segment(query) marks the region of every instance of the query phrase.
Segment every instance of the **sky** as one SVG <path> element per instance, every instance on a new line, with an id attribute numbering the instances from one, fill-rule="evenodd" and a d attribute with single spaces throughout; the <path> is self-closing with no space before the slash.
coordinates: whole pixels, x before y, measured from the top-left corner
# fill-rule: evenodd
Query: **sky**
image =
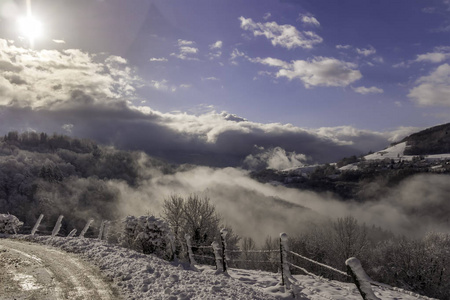
<path id="1" fill-rule="evenodd" d="M 154 0 L 1 0 L 0 5 L 0 125 L 2 133 L 12 130 L 58 132 L 92 139 L 122 148 L 138 150 L 180 163 L 186 162 L 217 166 L 237 166 L 254 159 L 271 160 L 277 158 L 284 167 L 303 163 L 330 162 L 346 156 L 379 150 L 415 131 L 448 122 L 450 117 L 450 0 L 379 0 L 343 0 L 339 1 L 307 0 L 264 1 L 260 0 Z M 19 20 L 28 13 L 40 22 L 31 26 L 33 30 L 41 28 L 39 36 L 32 38 Z"/>

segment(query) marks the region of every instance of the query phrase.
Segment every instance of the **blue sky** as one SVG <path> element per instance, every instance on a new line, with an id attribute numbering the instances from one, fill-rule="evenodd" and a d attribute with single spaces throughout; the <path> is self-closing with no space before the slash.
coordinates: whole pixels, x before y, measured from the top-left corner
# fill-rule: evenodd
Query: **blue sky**
<path id="1" fill-rule="evenodd" d="M 378 136 L 382 135 L 389 141 L 418 129 L 448 122 L 450 117 L 450 0 L 417 1 L 413 0 L 380 1 L 358 0 L 327 1 L 323 0 L 264 1 L 258 0 L 197 0 L 193 1 L 107 0 L 99 1 L 39 0 L 31 1 L 33 16 L 42 22 L 42 35 L 35 39 L 33 49 L 18 30 L 16 19 L 25 12 L 25 1 L 8 0 L 0 3 L 2 28 L 0 34 L 7 47 L 32 51 L 41 58 L 45 53 L 55 59 L 54 53 L 62 53 L 65 58 L 86 55 L 90 64 L 105 65 L 122 92 L 105 94 L 123 99 L 130 108 L 162 115 L 172 120 L 184 115 L 200 123 L 210 115 L 223 116 L 222 111 L 262 127 L 268 124 L 277 124 L 319 134 L 333 132 L 350 136 L 350 131 L 371 132 Z M 35 112 L 48 105 L 41 94 L 34 104 L 26 104 Z M 189 122 L 184 119 L 177 128 L 190 128 Z M 119 66 L 114 74 L 108 64 Z M 335 133 L 326 137 L 340 140 Z M 6 79 L 12 82 L 10 73 Z"/>

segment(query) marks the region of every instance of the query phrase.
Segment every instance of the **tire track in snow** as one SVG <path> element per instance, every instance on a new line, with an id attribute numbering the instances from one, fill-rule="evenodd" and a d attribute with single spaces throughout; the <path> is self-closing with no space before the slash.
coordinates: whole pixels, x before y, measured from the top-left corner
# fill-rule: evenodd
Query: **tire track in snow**
<path id="1" fill-rule="evenodd" d="M 28 261 L 27 265 L 33 263 L 39 270 L 47 272 L 52 281 L 44 288 L 51 290 L 52 299 L 62 300 L 63 299 L 99 299 L 104 300 L 117 299 L 110 287 L 100 276 L 98 271 L 91 267 L 72 255 L 65 252 L 44 246 L 25 242 L 14 241 L 6 239 L 0 239 L 0 249 L 3 248 L 17 255 L 24 261 Z M 14 278 L 31 278 L 32 274 L 24 274 L 20 273 L 21 275 L 16 274 Z"/>

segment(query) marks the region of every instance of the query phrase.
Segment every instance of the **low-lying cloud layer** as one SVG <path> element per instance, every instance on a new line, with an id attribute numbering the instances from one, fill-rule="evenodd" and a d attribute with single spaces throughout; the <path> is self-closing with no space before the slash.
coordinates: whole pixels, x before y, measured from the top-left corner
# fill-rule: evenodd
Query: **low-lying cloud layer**
<path id="1" fill-rule="evenodd" d="M 144 208 L 156 213 L 160 211 L 162 200 L 172 194 L 186 196 L 192 193 L 199 193 L 204 196 L 209 196 L 226 223 L 242 236 L 249 236 L 261 242 L 269 235 L 275 237 L 281 232 L 286 232 L 290 235 L 294 235 L 327 220 L 352 215 L 361 223 L 379 226 L 398 234 L 405 234 L 411 236 L 420 236 L 432 230 L 450 232 L 450 224 L 446 217 L 450 211 L 450 206 L 446 198 L 450 190 L 448 184 L 448 177 L 443 175 L 422 175 L 411 177 L 398 186 L 388 190 L 385 197 L 361 204 L 353 201 L 343 202 L 327 192 L 322 194 L 260 183 L 248 177 L 247 172 L 235 168 L 215 169 L 207 167 L 197 167 L 190 170 L 178 172 L 170 175 L 163 175 L 154 170 L 151 178 L 147 178 L 140 183 L 138 188 L 132 188 L 123 183 L 110 182 L 120 190 L 121 210 L 133 214 L 140 214 Z M 152 172 L 147 168 L 145 172 Z"/>
<path id="2" fill-rule="evenodd" d="M 289 124 L 271 123 L 267 124 L 253 122 L 232 114 L 212 112 L 196 115 L 181 113 L 162 113 L 154 110 L 150 107 L 133 104 L 139 102 L 135 91 L 143 86 L 154 87 L 153 82 L 144 82 L 127 63 L 125 59 L 117 56 L 95 55 L 76 50 L 43 50 L 39 51 L 17 47 L 4 40 L 0 40 L 0 65 L 3 71 L 0 75 L 0 123 L 2 134 L 12 130 L 24 131 L 29 130 L 66 133 L 79 137 L 90 138 L 102 143 L 115 145 L 120 148 L 138 150 L 179 163 L 192 163 L 213 166 L 240 166 L 246 157 L 260 153 L 259 148 L 270 149 L 278 147 L 287 153 L 295 152 L 308 158 L 310 162 L 333 162 L 343 157 L 380 149 L 388 145 L 392 134 L 361 130 L 349 127 L 310 129 L 300 128 Z M 350 69 L 344 71 L 336 85 L 346 84 L 358 77 L 357 71 Z M 190 41 L 179 40 L 180 47 L 191 47 Z M 310 85 L 323 84 L 312 77 Z M 339 62 L 330 61 L 330 67 Z M 327 63 L 324 59 L 316 63 Z"/>

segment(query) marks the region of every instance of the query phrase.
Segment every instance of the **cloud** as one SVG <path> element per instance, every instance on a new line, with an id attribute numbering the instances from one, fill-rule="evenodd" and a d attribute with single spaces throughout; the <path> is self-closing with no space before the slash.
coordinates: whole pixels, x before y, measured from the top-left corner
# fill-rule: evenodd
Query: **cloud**
<path id="1" fill-rule="evenodd" d="M 320 27 L 320 23 L 314 16 L 310 15 L 304 15 L 300 14 L 299 16 L 299 20 L 305 24 L 316 27 Z"/>
<path id="2" fill-rule="evenodd" d="M 336 45 L 336 48 L 339 49 L 350 49 L 353 47 L 350 45 Z"/>
<path id="3" fill-rule="evenodd" d="M 207 78 L 202 77 L 201 80 L 204 81 L 219 81 L 219 79 L 215 77 L 211 76 L 212 77 L 205 77 Z"/>
<path id="4" fill-rule="evenodd" d="M 152 62 L 166 62 L 169 60 L 166 58 L 150 58 L 149 61 Z"/>
<path id="5" fill-rule="evenodd" d="M 355 92 L 363 95 L 370 94 L 379 94 L 384 92 L 383 89 L 379 88 L 373 86 L 368 88 L 368 87 L 361 86 L 361 87 L 352 88 Z"/>
<path id="6" fill-rule="evenodd" d="M 132 97 L 137 87 L 143 85 L 142 81 L 127 64 L 126 60 L 120 57 L 112 56 L 93 55 L 76 49 L 70 49 L 61 51 L 53 50 L 44 50 L 38 51 L 17 47 L 4 40 L 0 40 L 0 65 L 3 71 L 3 75 L 0 79 L 0 89 L 2 93 L 0 105 L 15 105 L 36 107 L 54 107 L 62 105 L 67 101 L 67 97 L 74 91 L 81 89 L 86 93 L 93 96 L 91 100 L 107 98 L 116 100 L 123 97 Z"/>
<path id="7" fill-rule="evenodd" d="M 168 91 L 175 92 L 177 88 L 175 86 L 168 84 L 170 83 L 166 80 L 165 79 L 161 80 L 152 80 L 149 82 L 149 86 L 150 86 L 157 90 L 164 91 Z"/>
<path id="8" fill-rule="evenodd" d="M 252 32 L 254 36 L 265 36 L 269 40 L 270 40 L 273 46 L 280 46 L 289 49 L 291 49 L 299 47 L 307 49 L 311 49 L 315 45 L 320 43 L 324 40 L 312 31 L 298 31 L 293 25 L 280 25 L 275 22 L 269 22 L 265 23 L 255 22 L 250 18 L 245 18 L 241 16 L 239 19 L 241 23 L 241 28 Z"/>
<path id="9" fill-rule="evenodd" d="M 409 64 L 404 62 L 402 62 L 392 65 L 393 68 L 408 68 L 409 66 Z"/>
<path id="10" fill-rule="evenodd" d="M 449 227 L 445 219 L 450 211 L 448 200 L 449 187 L 447 175 L 421 175 L 410 177 L 398 186 L 388 187 L 383 182 L 377 181 L 368 184 L 365 193 L 372 191 L 379 194 L 373 200 L 362 203 L 353 200 L 343 201 L 330 193 L 322 194 L 258 182 L 249 177 L 247 172 L 241 169 L 231 168 L 218 169 L 206 167 L 197 167 L 164 175 L 160 170 L 148 166 L 146 162 L 149 158 L 143 156 L 140 160 L 144 177 L 134 189 L 123 182 L 111 181 L 108 184 L 119 190 L 120 210 L 123 214 L 142 214 L 142 207 L 151 208 L 155 213 L 160 212 L 163 199 L 173 194 L 185 196 L 193 193 L 208 196 L 226 223 L 230 225 L 239 235 L 251 237 L 261 244 L 267 236 L 278 236 L 280 232 L 286 232 L 290 235 L 294 235 L 307 226 L 318 226 L 321 222 L 350 215 L 354 216 L 361 224 L 365 223 L 370 226 L 375 225 L 395 233 L 418 237 L 431 230 L 448 231 Z"/>
<path id="11" fill-rule="evenodd" d="M 261 148 L 262 152 L 255 154 L 251 154 L 246 157 L 243 164 L 247 166 L 251 169 L 256 170 L 264 168 L 278 170 L 284 170 L 304 166 L 307 159 L 306 155 L 300 154 L 296 154 L 296 152 L 287 152 L 280 147 L 276 147 L 264 151 L 264 148 Z"/>
<path id="12" fill-rule="evenodd" d="M 147 106 L 136 106 L 129 100 L 136 96 L 134 91 L 143 85 L 162 91 L 172 92 L 187 85 L 172 85 L 166 80 L 154 80 L 146 83 L 136 76 L 126 60 L 117 56 L 92 55 L 78 50 L 27 50 L 0 41 L 0 64 L 4 70 L 0 75 L 0 90 L 2 95 L 0 106 L 0 135 L 12 130 L 22 131 L 31 128 L 37 131 L 65 133 L 64 124 L 72 124 L 72 135 L 82 138 L 90 138 L 106 145 L 114 145 L 123 149 L 142 150 L 151 155 L 163 158 L 176 163 L 190 163 L 214 166 L 241 166 L 247 156 L 255 153 L 254 144 L 267 149 L 279 147 L 286 151 L 286 156 L 293 152 L 310 157 L 312 162 L 329 162 L 338 160 L 344 156 L 366 153 L 370 150 L 383 148 L 389 144 L 387 135 L 383 133 L 345 129 L 346 135 L 342 129 L 315 130 L 301 128 L 288 124 L 252 122 L 233 114 L 211 111 L 194 114 L 180 113 L 161 113 Z M 340 76 L 334 80 L 327 77 L 336 76 L 334 68 L 325 67 L 324 74 L 312 74 L 307 82 L 318 85 L 327 80 L 341 84 L 353 75 Z M 269 64 L 281 70 L 296 71 L 292 63 L 284 64 L 276 60 L 262 59 L 261 63 Z M 306 69 L 316 62 L 306 62 Z M 320 64 L 324 59 L 316 59 Z M 322 80 L 313 78 L 318 75 Z"/>
<path id="13" fill-rule="evenodd" d="M 240 51 L 236 48 L 235 48 L 230 55 L 230 60 L 231 64 L 236 65 L 238 65 L 238 61 L 237 63 L 238 58 L 246 58 L 248 57 L 244 53 Z"/>
<path id="14" fill-rule="evenodd" d="M 360 49 L 361 48 L 356 48 L 356 52 L 361 55 L 366 56 L 366 57 L 372 55 L 376 53 L 376 49 L 374 47 L 370 46 L 368 48 L 364 48 Z"/>
<path id="15" fill-rule="evenodd" d="M 436 63 L 440 63 L 450 58 L 450 47 L 449 47 L 443 46 L 445 47 L 436 47 L 433 52 L 429 52 L 425 54 L 423 54 L 417 55 L 417 58 L 413 61 L 416 62 L 425 62 Z"/>
<path id="16" fill-rule="evenodd" d="M 57 39 L 53 39 L 52 41 L 58 44 L 64 44 L 67 43 L 63 40 Z"/>
<path id="17" fill-rule="evenodd" d="M 426 62 L 439 63 L 447 59 L 450 55 L 450 53 L 428 53 L 424 54 L 418 55 L 415 61 L 418 62 Z"/>
<path id="18" fill-rule="evenodd" d="M 214 49 L 221 49 L 223 45 L 223 42 L 219 40 L 217 41 L 209 46 L 209 47 L 211 50 Z"/>
<path id="19" fill-rule="evenodd" d="M 271 14 L 272 13 L 268 12 L 264 14 L 263 18 L 264 20 L 268 20 L 271 16 Z"/>
<path id="20" fill-rule="evenodd" d="M 450 106 L 450 65 L 446 63 L 441 65 L 433 71 L 427 76 L 423 76 L 419 78 L 416 82 L 416 86 L 409 91 L 408 97 L 412 99 L 414 102 L 420 106 Z"/>
<path id="21" fill-rule="evenodd" d="M 222 53 L 221 48 L 222 50 L 223 42 L 219 40 L 214 43 L 208 46 L 211 51 L 208 56 L 209 56 L 210 59 L 213 59 L 221 57 Z"/>
<path id="22" fill-rule="evenodd" d="M 298 79 L 302 81 L 306 88 L 309 88 L 313 86 L 326 86 L 331 87 L 346 86 L 362 78 L 361 72 L 355 68 L 357 67 L 355 64 L 327 57 L 315 57 L 311 60 L 296 60 L 289 63 L 273 58 L 262 58 L 251 59 L 251 61 L 274 67 L 280 68 L 275 77 L 287 77 L 289 80 Z"/>
<path id="23" fill-rule="evenodd" d="M 179 39 L 178 40 L 177 42 L 178 46 L 186 46 L 193 45 L 196 43 L 193 41 L 191 41 Z"/>
<path id="24" fill-rule="evenodd" d="M 178 39 L 177 43 L 178 49 L 178 53 L 171 53 L 170 55 L 182 60 L 199 60 L 196 56 L 197 53 L 198 55 L 199 49 L 194 46 L 196 42 L 186 40 Z"/>

